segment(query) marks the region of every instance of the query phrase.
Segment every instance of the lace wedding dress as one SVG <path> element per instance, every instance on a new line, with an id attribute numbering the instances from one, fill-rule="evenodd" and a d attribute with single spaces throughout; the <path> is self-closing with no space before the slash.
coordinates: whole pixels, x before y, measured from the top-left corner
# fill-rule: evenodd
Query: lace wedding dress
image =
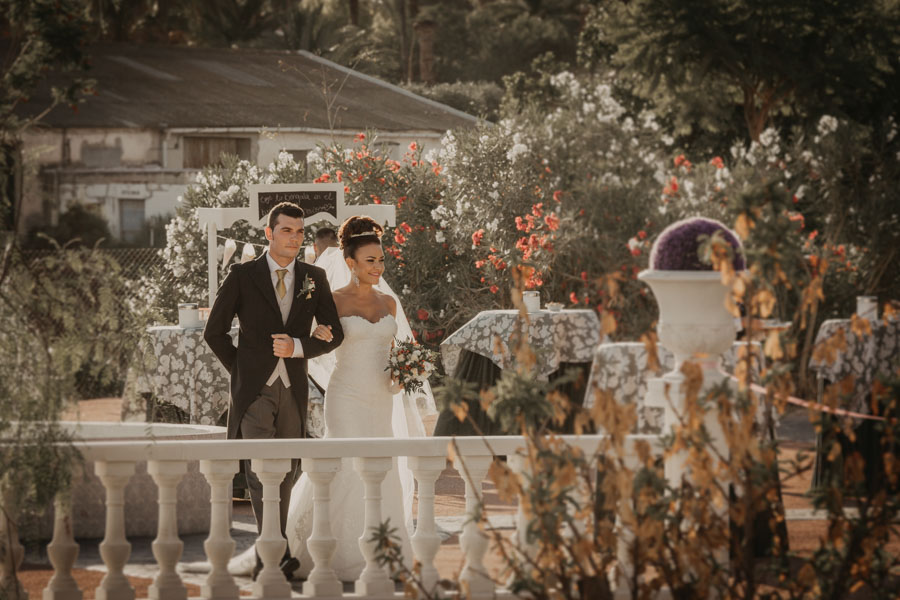
<path id="1" fill-rule="evenodd" d="M 392 340 L 397 330 L 396 321 L 390 314 L 373 323 L 360 316 L 345 316 L 340 318 L 344 334 L 344 341 L 335 351 L 336 364 L 327 387 L 325 398 L 326 438 L 363 437 L 392 437 L 393 396 L 387 367 Z M 341 468 L 331 483 L 330 525 L 338 546 L 330 564 L 342 581 L 354 581 L 365 565 L 359 546 L 359 539 L 365 532 L 364 485 L 354 469 L 352 459 L 343 459 Z M 300 559 L 301 567 L 296 573 L 305 578 L 314 565 L 305 543 L 312 531 L 313 485 L 304 473 L 293 489 L 287 523 L 287 537 L 292 555 Z M 408 528 L 411 523 L 412 481 L 403 485 L 398 472 L 408 473 L 402 458 L 399 471 L 396 458 L 393 470 L 388 473 L 382 485 L 382 520 L 389 518 L 401 541 L 404 558 L 411 559 Z"/>

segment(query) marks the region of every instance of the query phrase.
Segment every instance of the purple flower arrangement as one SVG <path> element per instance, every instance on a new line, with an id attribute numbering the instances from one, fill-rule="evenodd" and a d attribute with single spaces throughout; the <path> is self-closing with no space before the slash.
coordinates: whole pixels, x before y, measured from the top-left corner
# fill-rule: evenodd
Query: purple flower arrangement
<path id="1" fill-rule="evenodd" d="M 741 245 L 735 234 L 719 221 L 701 217 L 691 217 L 672 224 L 662 231 L 652 248 L 650 256 L 650 268 L 657 270 L 698 271 L 709 271 L 713 269 L 712 263 L 702 261 L 699 250 L 705 239 L 713 235 L 719 235 L 732 246 L 732 264 L 735 270 L 742 270 L 746 267 Z"/>

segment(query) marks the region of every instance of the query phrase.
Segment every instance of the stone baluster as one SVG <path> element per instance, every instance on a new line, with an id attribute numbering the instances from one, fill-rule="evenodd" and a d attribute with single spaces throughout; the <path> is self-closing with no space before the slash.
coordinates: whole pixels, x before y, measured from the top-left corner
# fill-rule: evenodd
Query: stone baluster
<path id="1" fill-rule="evenodd" d="M 54 502 L 54 520 L 53 537 L 47 548 L 47 553 L 55 572 L 43 592 L 43 600 L 82 600 L 83 595 L 71 573 L 72 568 L 78 556 L 79 546 L 74 540 L 71 510 L 71 499 L 69 490 L 57 493 Z"/>
<path id="2" fill-rule="evenodd" d="M 183 544 L 178 535 L 176 507 L 177 499 L 177 485 L 187 471 L 187 463 L 183 461 L 155 461 L 148 462 L 148 472 L 152 477 L 158 488 L 158 507 L 159 512 L 156 538 L 152 544 L 152 551 L 159 567 L 159 572 L 147 591 L 150 600 L 187 600 L 187 591 L 175 569 L 183 551 Z"/>
<path id="3" fill-rule="evenodd" d="M 488 540 L 475 520 L 480 512 L 478 506 L 480 502 L 482 482 L 492 461 L 491 456 L 467 456 L 455 458 L 454 465 L 466 483 L 466 520 L 460 540 L 460 546 L 464 556 L 464 566 L 460 576 L 461 583 L 468 586 L 470 599 L 494 597 L 495 585 L 486 572 L 483 559 L 488 547 Z"/>
<path id="4" fill-rule="evenodd" d="M 256 542 L 256 549 L 263 566 L 253 586 L 253 593 L 260 598 L 291 598 L 291 586 L 278 566 L 288 544 L 281 533 L 280 520 L 280 484 L 291 468 L 291 459 L 264 459 L 252 458 L 251 467 L 263 486 L 263 520 L 261 532 Z"/>
<path id="5" fill-rule="evenodd" d="M 392 468 L 393 460 L 389 457 L 376 457 L 370 458 L 358 457 L 354 459 L 355 469 L 364 483 L 365 493 L 365 527 L 359 539 L 359 546 L 366 563 L 365 567 L 355 583 L 355 591 L 357 595 L 364 597 L 393 594 L 394 585 L 384 567 L 378 565 L 376 557 L 376 542 L 370 541 L 375 529 L 382 523 L 382 483 L 388 471 Z M 404 527 L 405 523 L 400 523 L 399 527 Z M 392 526 L 399 526 L 395 522 Z"/>
<path id="6" fill-rule="evenodd" d="M 523 502 L 519 500 L 515 519 L 516 525 L 516 541 L 517 551 L 521 553 L 528 558 L 534 557 L 537 551 L 537 546 L 533 543 L 529 543 L 527 539 L 527 532 L 529 520 L 525 513 L 524 509 Z M 520 454 L 510 454 L 508 457 L 508 464 L 510 468 L 520 479 L 524 485 L 527 485 L 525 475 L 530 468 L 527 457 Z"/>
<path id="7" fill-rule="evenodd" d="M 441 540 L 437 532 L 434 507 L 435 495 L 435 483 L 446 466 L 446 457 L 409 457 L 409 465 L 415 476 L 418 486 L 418 511 L 415 532 L 411 539 L 411 544 L 416 558 L 422 567 L 420 575 L 423 587 L 428 593 L 432 593 L 439 578 L 438 572 L 434 564 L 435 557 L 440 547 Z"/>
<path id="8" fill-rule="evenodd" d="M 313 568 L 303 586 L 303 594 L 312 597 L 333 597 L 342 595 L 343 587 L 330 565 L 337 543 L 331 532 L 330 521 L 330 485 L 336 473 L 341 467 L 341 458 L 312 458 L 302 460 L 302 467 L 314 485 L 313 502 L 314 502 L 312 534 L 307 541 L 307 546 L 314 563 Z"/>
<path id="9" fill-rule="evenodd" d="M 115 461 L 96 461 L 95 472 L 106 489 L 106 505 L 105 536 L 99 547 L 101 556 L 107 569 L 107 573 L 102 580 L 95 594 L 96 600 L 134 600 L 135 592 L 122 571 L 131 553 L 131 545 L 125 537 L 124 490 L 135 469 L 134 462 Z"/>
<path id="10" fill-rule="evenodd" d="M 0 482 L 3 492 L 0 498 L 0 598 L 22 598 L 27 600 L 27 596 L 17 574 L 24 557 L 24 547 L 19 543 L 18 531 L 15 521 L 17 513 L 17 504 L 12 492 L 8 474 Z"/>
<path id="11" fill-rule="evenodd" d="M 209 535 L 204 543 L 204 549 L 211 565 L 211 571 L 201 589 L 201 597 L 212 600 L 233 600 L 239 598 L 239 589 L 227 569 L 228 562 L 233 554 L 236 545 L 230 533 L 230 485 L 239 463 L 235 460 L 200 460 L 200 471 L 209 483 L 211 495 L 211 507 Z"/>

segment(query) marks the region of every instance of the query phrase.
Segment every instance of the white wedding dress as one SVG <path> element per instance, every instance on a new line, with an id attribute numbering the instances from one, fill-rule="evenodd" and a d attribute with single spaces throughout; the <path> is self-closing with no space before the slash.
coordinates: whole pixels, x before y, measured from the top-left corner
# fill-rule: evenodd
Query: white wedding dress
<path id="1" fill-rule="evenodd" d="M 340 316 L 345 339 L 335 351 L 336 364 L 326 391 L 325 412 L 326 438 L 369 437 L 393 437 L 392 417 L 394 400 L 387 368 L 392 341 L 398 328 L 394 317 L 387 315 L 373 323 L 362 316 Z M 342 581 L 356 580 L 365 565 L 358 541 L 365 531 L 364 485 L 353 467 L 353 460 L 346 457 L 331 484 L 329 522 L 338 546 L 330 564 Z M 292 555 L 300 559 L 301 567 L 296 573 L 305 578 L 314 565 L 305 544 L 312 531 L 313 485 L 304 473 L 293 489 L 287 524 L 287 537 Z M 411 521 L 411 503 L 406 502 L 397 466 L 398 460 L 394 458 L 394 467 L 382 483 L 382 520 L 388 519 L 400 538 L 403 555 L 407 560 L 412 557 L 407 526 Z"/>

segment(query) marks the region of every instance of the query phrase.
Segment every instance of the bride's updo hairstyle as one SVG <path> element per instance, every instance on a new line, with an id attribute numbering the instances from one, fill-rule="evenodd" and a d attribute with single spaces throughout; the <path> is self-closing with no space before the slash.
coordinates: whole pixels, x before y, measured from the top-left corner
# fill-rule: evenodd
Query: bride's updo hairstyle
<path id="1" fill-rule="evenodd" d="M 371 218 L 366 216 L 353 216 L 344 221 L 339 230 L 338 235 L 341 249 L 345 258 L 355 258 L 356 251 L 361 247 L 371 244 L 380 244 L 384 228 Z"/>

